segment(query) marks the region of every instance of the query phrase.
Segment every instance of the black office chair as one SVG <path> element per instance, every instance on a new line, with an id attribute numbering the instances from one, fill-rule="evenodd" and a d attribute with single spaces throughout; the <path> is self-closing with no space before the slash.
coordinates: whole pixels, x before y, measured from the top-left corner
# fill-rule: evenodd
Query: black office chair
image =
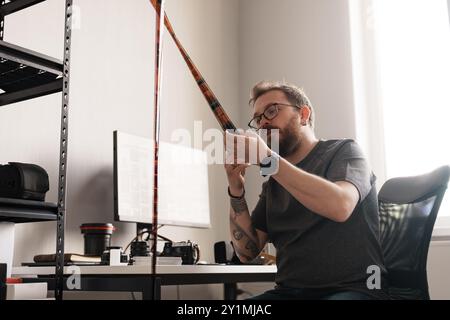
<path id="1" fill-rule="evenodd" d="M 392 178 L 384 183 L 378 195 L 380 218 L 380 238 L 386 266 L 390 288 L 389 292 L 392 299 L 430 299 L 427 278 L 427 257 L 432 232 L 438 211 L 448 183 L 450 174 L 450 166 L 443 166 L 427 174 L 411 177 Z"/>

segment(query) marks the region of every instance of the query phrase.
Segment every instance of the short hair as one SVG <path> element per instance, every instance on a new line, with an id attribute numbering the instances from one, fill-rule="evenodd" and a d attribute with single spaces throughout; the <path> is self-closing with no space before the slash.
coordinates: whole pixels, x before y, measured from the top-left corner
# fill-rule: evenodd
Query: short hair
<path id="1" fill-rule="evenodd" d="M 284 82 L 270 81 L 261 81 L 256 84 L 251 91 L 249 105 L 253 106 L 256 100 L 262 95 L 270 91 L 278 90 L 283 92 L 291 103 L 297 106 L 307 106 L 310 110 L 310 115 L 308 123 L 310 127 L 314 128 L 314 121 L 315 117 L 314 110 L 310 101 L 303 90 L 295 85 Z"/>

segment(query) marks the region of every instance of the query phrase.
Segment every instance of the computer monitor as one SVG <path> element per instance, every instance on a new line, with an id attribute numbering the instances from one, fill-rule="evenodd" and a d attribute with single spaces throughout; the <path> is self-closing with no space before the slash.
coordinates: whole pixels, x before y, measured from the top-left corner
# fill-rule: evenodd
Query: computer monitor
<path id="1" fill-rule="evenodd" d="M 161 141 L 159 148 L 158 187 L 158 224 L 206 228 L 210 228 L 210 216 L 207 156 L 204 151 Z M 116 221 L 134 222 L 142 224 L 152 224 L 153 215 L 154 140 L 149 139 L 117 131 L 114 131 L 114 208 Z"/>

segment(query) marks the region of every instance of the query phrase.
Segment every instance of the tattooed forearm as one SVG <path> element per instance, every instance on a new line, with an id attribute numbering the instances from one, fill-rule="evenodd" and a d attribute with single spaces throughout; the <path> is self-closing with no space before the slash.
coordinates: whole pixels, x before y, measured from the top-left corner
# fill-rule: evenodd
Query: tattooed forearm
<path id="1" fill-rule="evenodd" d="M 251 227 L 251 234 L 254 236 L 252 237 L 241 227 L 232 219 L 230 219 L 230 225 L 232 234 L 235 244 L 235 248 L 240 248 L 240 253 L 239 251 L 240 256 L 245 258 L 248 260 L 252 260 L 251 256 L 255 257 L 259 254 L 260 250 L 257 243 L 257 235 L 255 230 Z M 239 243 L 244 242 L 241 244 Z M 245 247 L 244 245 L 245 242 Z"/>
<path id="2" fill-rule="evenodd" d="M 260 251 L 257 246 L 256 242 L 249 239 L 249 240 L 246 245 L 245 248 L 251 252 L 253 256 L 257 256 L 258 255 Z"/>
<path id="3" fill-rule="evenodd" d="M 230 198 L 230 203 L 232 208 L 236 215 L 239 215 L 243 213 L 244 212 L 248 212 L 248 207 L 245 198 L 237 199 L 239 198 Z"/>
<path id="4" fill-rule="evenodd" d="M 232 227 L 234 238 L 237 240 L 241 240 L 244 236 L 249 239 L 252 240 L 254 239 L 248 235 L 245 230 L 240 227 L 236 222 L 231 219 L 230 218 L 231 229 Z M 240 236 L 239 237 L 239 239 L 237 239 L 236 235 Z"/>
<path id="5" fill-rule="evenodd" d="M 239 240 L 237 241 L 241 240 L 244 235 L 243 234 L 243 233 L 237 230 L 233 230 L 233 235 L 234 239 Z"/>
<path id="6" fill-rule="evenodd" d="M 255 228 L 251 228 L 251 230 L 250 231 L 254 238 L 257 239 L 258 237 L 257 233 Z"/>

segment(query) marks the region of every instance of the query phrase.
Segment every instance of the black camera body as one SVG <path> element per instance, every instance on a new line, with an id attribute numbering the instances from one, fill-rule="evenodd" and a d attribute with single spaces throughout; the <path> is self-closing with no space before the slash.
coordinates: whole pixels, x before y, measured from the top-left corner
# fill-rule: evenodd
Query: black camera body
<path id="1" fill-rule="evenodd" d="M 199 252 L 199 248 L 197 244 L 190 242 L 192 241 L 186 241 L 188 242 L 182 241 L 184 242 L 166 242 L 163 250 L 160 256 L 177 257 L 182 257 L 182 265 L 189 265 L 196 264 L 199 260 L 200 257 Z"/>

